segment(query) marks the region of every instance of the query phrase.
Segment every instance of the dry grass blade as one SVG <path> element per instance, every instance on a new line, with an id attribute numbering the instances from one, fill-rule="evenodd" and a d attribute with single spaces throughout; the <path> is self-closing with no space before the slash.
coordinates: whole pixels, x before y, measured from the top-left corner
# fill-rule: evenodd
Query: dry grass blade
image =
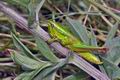
<path id="1" fill-rule="evenodd" d="M 95 2 L 96 1 L 90 0 L 88 0 L 89 2 L 97 7 L 105 12 L 110 15 L 116 20 L 120 22 L 120 17 L 114 13 L 110 10 L 104 7 L 100 4 Z"/>

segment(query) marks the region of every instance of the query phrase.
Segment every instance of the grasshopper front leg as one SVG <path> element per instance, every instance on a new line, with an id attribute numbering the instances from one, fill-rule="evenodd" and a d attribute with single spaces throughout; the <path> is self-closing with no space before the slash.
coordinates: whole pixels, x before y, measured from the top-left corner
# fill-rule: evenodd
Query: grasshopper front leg
<path id="1" fill-rule="evenodd" d="M 56 41 L 59 42 L 61 41 L 57 38 L 52 38 L 46 41 L 49 43 L 56 42 Z"/>

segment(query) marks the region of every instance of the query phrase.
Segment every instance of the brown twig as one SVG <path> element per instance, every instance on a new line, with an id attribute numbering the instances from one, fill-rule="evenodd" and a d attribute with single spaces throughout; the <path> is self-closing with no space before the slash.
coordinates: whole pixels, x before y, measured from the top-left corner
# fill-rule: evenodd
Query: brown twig
<path id="1" fill-rule="evenodd" d="M 31 46 L 36 47 L 36 44 L 27 40 L 23 39 L 20 39 L 22 42 Z M 12 38 L 11 35 L 2 33 L 0 33 L 0 37 L 8 38 Z"/>
<path id="2" fill-rule="evenodd" d="M 83 24 L 84 26 L 86 24 L 88 17 L 88 13 L 85 17 Z M 92 7 L 91 4 L 88 10 L 89 13 Z"/>

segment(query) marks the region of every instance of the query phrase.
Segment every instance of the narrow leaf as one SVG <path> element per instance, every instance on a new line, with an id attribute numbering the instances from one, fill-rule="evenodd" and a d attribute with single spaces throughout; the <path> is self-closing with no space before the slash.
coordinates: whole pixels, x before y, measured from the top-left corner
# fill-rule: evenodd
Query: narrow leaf
<path id="1" fill-rule="evenodd" d="M 50 49 L 46 42 L 44 40 L 37 36 L 35 36 L 36 43 L 39 50 L 43 56 L 52 62 L 58 62 L 59 60 Z"/>
<path id="2" fill-rule="evenodd" d="M 56 74 L 56 72 L 54 72 L 50 74 L 43 79 L 44 80 L 55 80 Z"/>
<path id="3" fill-rule="evenodd" d="M 97 48 L 97 41 L 93 30 L 91 26 L 90 30 L 91 28 L 90 40 L 90 45 L 92 46 L 96 46 Z"/>
<path id="4" fill-rule="evenodd" d="M 81 71 L 81 72 L 68 76 L 62 80 L 88 80 L 89 77 L 85 72 Z"/>
<path id="5" fill-rule="evenodd" d="M 30 50 L 18 39 L 13 33 L 11 33 L 14 44 L 21 52 L 22 54 L 27 56 L 31 58 L 39 61 L 39 60 L 36 56 L 32 54 Z"/>
<path id="6" fill-rule="evenodd" d="M 89 39 L 88 34 L 86 30 L 86 27 L 82 25 L 83 24 L 79 22 L 79 21 L 71 19 L 68 17 L 66 18 L 69 24 L 70 24 L 70 28 L 73 34 L 74 33 L 78 38 L 79 36 L 80 40 L 82 40 L 85 44 L 89 44 Z"/>
<path id="7" fill-rule="evenodd" d="M 47 62 L 43 62 L 37 61 L 28 57 L 27 57 L 15 52 L 14 52 L 10 54 L 12 55 L 11 56 L 14 61 L 15 62 L 20 65 L 23 66 L 24 66 L 29 69 L 37 69 L 45 65 L 49 65 L 51 64 Z"/>
<path id="8" fill-rule="evenodd" d="M 106 58 L 103 57 L 101 57 L 104 62 L 103 64 L 103 66 L 105 66 L 104 68 L 105 68 L 105 70 L 110 79 L 111 78 L 111 80 L 113 80 L 113 78 L 116 80 L 117 78 L 120 78 L 120 74 L 117 74 L 117 73 L 120 73 L 120 68 L 114 64 L 115 63 L 108 60 Z M 116 79 L 115 79 L 116 78 Z"/>
<path id="9" fill-rule="evenodd" d="M 39 18 L 39 15 L 38 17 L 39 12 L 45 1 L 46 0 L 30 0 L 29 4 L 28 5 L 29 16 L 28 17 L 28 24 L 30 28 L 36 21 L 36 18 L 38 22 Z"/>
<path id="10" fill-rule="evenodd" d="M 37 75 L 39 76 L 35 76 L 37 77 L 33 80 L 43 80 L 48 76 L 53 73 L 57 71 L 55 70 L 59 70 L 57 69 L 61 68 L 67 64 L 69 60 L 72 56 L 70 54 L 66 59 L 62 60 L 58 63 L 57 64 L 47 68 L 42 71 Z"/>
<path id="11" fill-rule="evenodd" d="M 115 35 L 117 31 L 118 27 L 118 23 L 116 23 L 111 29 L 109 33 L 108 32 L 107 40 L 108 40 L 112 39 Z"/>
<path id="12" fill-rule="evenodd" d="M 115 65 L 118 65 L 120 62 L 120 56 L 119 58 L 120 54 L 119 51 L 120 53 L 120 44 L 119 46 L 120 42 L 120 37 L 116 37 L 116 38 L 109 40 L 106 42 L 106 46 L 109 47 L 109 51 L 106 56 L 102 56 L 104 57 L 108 60 L 114 62 Z"/>
<path id="13" fill-rule="evenodd" d="M 32 71 L 27 71 L 21 74 L 14 79 L 17 80 L 33 80 L 36 76 L 37 75 L 38 75 L 40 71 L 49 66 L 51 65 L 45 65 L 41 67 Z"/>

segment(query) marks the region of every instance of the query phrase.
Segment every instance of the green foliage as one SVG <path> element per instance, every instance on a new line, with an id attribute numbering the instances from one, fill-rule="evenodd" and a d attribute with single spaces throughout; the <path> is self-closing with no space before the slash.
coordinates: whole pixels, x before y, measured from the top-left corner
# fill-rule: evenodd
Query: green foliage
<path id="1" fill-rule="evenodd" d="M 47 68 L 40 72 L 36 78 L 34 79 L 37 80 L 44 80 L 44 78 L 47 79 L 45 77 L 49 76 L 58 70 L 58 69 L 63 67 L 63 65 L 64 67 L 66 63 L 67 64 L 70 57 L 71 56 L 67 57 L 66 59 L 62 60 L 58 63 L 57 64 Z"/>
<path id="2" fill-rule="evenodd" d="M 96 36 L 95 38 L 95 34 L 92 28 L 90 28 L 91 30 L 89 37 L 90 35 L 90 45 L 92 46 L 96 46 L 97 47 L 98 46 Z"/>
<path id="3" fill-rule="evenodd" d="M 30 1 L 27 8 L 28 8 L 29 17 L 28 18 L 28 24 L 31 29 L 31 26 L 35 23 L 40 23 L 38 22 L 39 20 L 39 15 L 38 17 L 39 12 L 45 1 L 46 0 L 30 0 Z"/>
<path id="4" fill-rule="evenodd" d="M 89 78 L 89 77 L 85 72 L 81 71 L 81 72 L 71 75 L 63 79 L 64 80 L 85 80 Z"/>
<path id="5" fill-rule="evenodd" d="M 68 21 L 71 27 L 70 28 L 73 33 L 86 44 L 89 44 L 90 40 L 89 42 L 90 39 L 89 39 L 87 31 L 85 26 L 82 25 L 81 22 L 71 19 L 68 17 L 67 16 L 67 21 Z"/>
<path id="6" fill-rule="evenodd" d="M 116 45 L 120 45 L 119 44 L 116 40 L 114 42 L 116 42 L 114 43 L 112 41 L 115 39 L 112 40 L 110 40 L 114 37 L 117 30 L 117 26 L 118 28 L 117 23 L 111 30 L 108 35 L 107 39 L 109 40 L 107 41 L 106 42 L 106 46 L 108 46 L 111 50 L 110 49 L 108 53 L 107 54 L 109 55 L 105 56 L 101 56 L 102 58 L 103 63 L 103 67 L 102 68 L 106 71 L 104 72 L 108 74 L 107 75 L 110 77 L 108 78 L 115 79 L 115 78 L 119 79 L 118 75 L 119 76 L 120 75 L 116 73 L 119 73 L 120 70 L 118 66 L 115 65 L 118 65 L 120 62 L 117 62 L 120 60 L 119 57 L 119 50 L 118 46 L 116 47 L 115 47 L 115 43 L 116 43 Z M 88 39 L 90 39 L 91 43 L 89 43 L 95 46 L 97 46 L 97 42 L 94 34 L 92 30 L 91 32 L 92 32 L 90 36 L 91 37 L 86 36 L 87 38 L 86 39 L 82 39 L 86 42 L 85 40 Z M 72 19 L 72 22 L 68 22 L 71 24 L 73 25 L 74 28 L 73 29 L 78 30 L 76 32 L 79 33 L 80 36 L 84 36 L 84 37 L 81 38 L 84 38 L 85 37 L 85 34 L 87 33 L 83 33 L 87 31 L 83 31 L 87 29 L 83 28 L 85 29 L 80 31 L 79 32 L 76 24 L 75 26 L 74 23 L 72 24 L 73 21 Z M 82 29 L 81 27 L 80 29 Z M 112 46 L 112 50 L 111 48 Z M 115 64 L 116 63 L 118 64 Z"/>
<path id="7" fill-rule="evenodd" d="M 118 21 L 111 29 L 108 35 L 107 36 L 107 40 L 105 41 L 108 41 L 114 38 L 115 35 L 118 29 Z"/>
<path id="8" fill-rule="evenodd" d="M 18 49 L 20 49 L 22 54 L 32 58 L 39 61 L 39 60 L 36 56 L 35 58 L 35 54 L 34 56 L 29 49 L 25 46 L 24 45 L 13 33 L 11 33 L 14 44 Z"/>
<path id="9" fill-rule="evenodd" d="M 27 12 L 28 4 L 30 1 L 31 0 L 5 0 L 5 2 L 9 3 L 9 4 L 17 6 L 18 8 L 22 8 L 20 9 L 24 11 Z"/>
<path id="10" fill-rule="evenodd" d="M 104 61 L 103 66 L 103 67 L 106 72 L 104 73 L 107 73 L 110 78 L 113 79 L 120 79 L 119 75 L 120 77 L 120 74 L 117 73 L 120 73 L 120 67 L 119 69 L 118 64 L 120 63 L 119 59 L 120 61 L 119 54 L 120 47 L 119 44 L 119 40 L 120 38 L 119 37 L 115 38 L 114 38 L 116 31 L 117 33 L 118 23 L 116 23 L 115 26 L 113 26 L 108 34 L 107 39 L 105 45 L 106 46 L 109 48 L 109 52 L 105 55 L 107 56 L 101 56 L 102 60 Z"/>
<path id="11" fill-rule="evenodd" d="M 111 60 L 107 60 L 107 59 L 102 57 L 103 62 L 104 61 L 103 65 L 104 69 L 109 77 L 109 78 L 114 80 L 115 79 L 120 79 L 120 74 L 117 74 L 120 72 L 120 68 L 117 66 L 112 62 L 109 61 Z"/>
<path id="12" fill-rule="evenodd" d="M 37 69 L 42 67 L 46 65 L 47 66 L 51 65 L 49 64 L 51 63 L 44 62 L 40 61 L 42 62 L 38 61 L 37 61 L 31 58 L 24 56 L 19 53 L 14 52 L 10 54 L 12 55 L 11 56 L 14 61 L 15 62 L 20 65 L 30 69 L 32 70 L 33 69 Z"/>
<path id="13" fill-rule="evenodd" d="M 36 80 L 45 80 L 51 78 L 51 80 L 53 80 L 53 76 L 52 78 L 51 75 L 56 76 L 54 75 L 58 69 L 62 67 L 66 64 L 68 63 L 70 57 L 69 55 L 66 59 L 62 60 L 59 60 L 52 52 L 49 48 L 47 44 L 41 39 L 37 37 L 36 38 L 37 43 L 39 48 L 42 53 L 44 53 L 43 56 L 44 56 L 49 60 L 52 62 L 56 62 L 53 64 L 52 64 L 49 62 L 44 61 L 40 60 L 33 59 L 35 58 L 33 56 L 34 56 L 19 39 L 12 33 L 12 36 L 14 43 L 17 47 L 18 49 L 19 47 L 21 51 L 22 49 L 22 54 L 15 52 L 11 53 L 11 56 L 13 60 L 15 63 L 20 65 L 24 67 L 22 68 L 27 68 L 27 71 L 23 73 L 17 77 L 15 78 L 17 79 L 28 80 L 32 80 L 34 78 Z M 30 54 L 30 56 L 28 55 L 27 57 L 27 54 Z M 32 57 L 31 56 L 30 58 L 31 54 L 33 55 Z M 36 58 L 38 59 L 37 56 Z M 29 72 L 28 70 L 29 68 Z"/>
<path id="14" fill-rule="evenodd" d="M 42 55 L 46 57 L 46 58 L 52 62 L 58 62 L 59 60 L 50 49 L 46 42 L 37 36 L 35 36 L 36 43 L 38 48 Z"/>

